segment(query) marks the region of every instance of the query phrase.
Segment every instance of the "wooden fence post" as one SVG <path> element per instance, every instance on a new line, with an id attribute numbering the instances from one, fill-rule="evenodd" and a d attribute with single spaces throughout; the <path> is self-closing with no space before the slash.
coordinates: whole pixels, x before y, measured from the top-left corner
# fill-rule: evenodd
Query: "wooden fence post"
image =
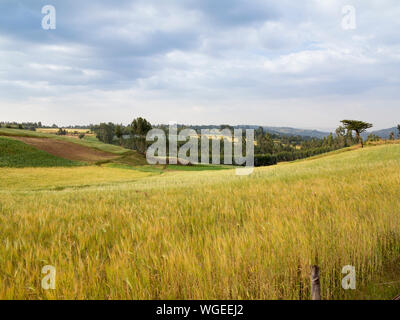
<path id="1" fill-rule="evenodd" d="M 311 286 L 312 296 L 312 300 L 321 300 L 320 278 L 320 269 L 317 265 L 313 265 L 312 267 L 311 265 Z"/>

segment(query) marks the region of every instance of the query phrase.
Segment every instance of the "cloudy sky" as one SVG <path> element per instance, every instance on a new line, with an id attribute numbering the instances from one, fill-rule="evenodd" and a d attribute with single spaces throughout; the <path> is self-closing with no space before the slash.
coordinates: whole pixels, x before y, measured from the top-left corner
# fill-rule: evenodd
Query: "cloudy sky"
<path id="1" fill-rule="evenodd" d="M 400 2 L 396 0 L 228 0 L 44 0 L 0 0 L 0 121 L 41 121 L 48 124 L 83 124 L 107 121 L 127 123 L 137 116 L 143 116 L 153 123 L 167 123 L 171 121 L 194 124 L 250 124 L 327 129 L 335 128 L 341 119 L 352 118 L 373 122 L 376 128 L 391 127 L 400 122 Z M 56 8 L 56 30 L 42 30 L 42 6 L 51 4 Z M 350 12 L 343 14 L 342 9 L 347 5 L 355 7 L 356 29 L 344 29 L 352 24 Z"/>

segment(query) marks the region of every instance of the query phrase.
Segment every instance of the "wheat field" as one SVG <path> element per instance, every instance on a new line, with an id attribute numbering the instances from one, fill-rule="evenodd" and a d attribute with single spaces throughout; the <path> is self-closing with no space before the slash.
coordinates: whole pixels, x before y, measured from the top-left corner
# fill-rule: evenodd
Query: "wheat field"
<path id="1" fill-rule="evenodd" d="M 313 263 L 321 267 L 322 298 L 327 299 L 365 298 L 367 287 L 381 279 L 384 270 L 400 256 L 400 145 L 381 145 L 271 167 L 257 168 L 251 176 L 235 176 L 235 170 L 191 172 L 170 172 L 159 175 L 106 167 L 0 169 L 0 299 L 310 299 L 309 270 Z M 357 274 L 357 292 L 346 292 L 341 287 L 341 270 L 344 265 L 355 265 Z M 42 290 L 41 285 L 41 268 L 46 265 L 54 265 L 57 271 L 56 290 Z M 380 297 L 389 298 L 399 287 L 384 287 Z"/>

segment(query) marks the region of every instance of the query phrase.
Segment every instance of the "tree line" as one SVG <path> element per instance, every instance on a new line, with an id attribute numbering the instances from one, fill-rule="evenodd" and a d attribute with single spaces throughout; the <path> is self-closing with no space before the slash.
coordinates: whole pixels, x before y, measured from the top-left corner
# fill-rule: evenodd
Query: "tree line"
<path id="1" fill-rule="evenodd" d="M 284 134 L 268 133 L 261 127 L 255 130 L 255 165 L 270 165 L 285 161 L 291 161 L 305 158 L 347 147 L 360 143 L 363 148 L 364 145 L 361 134 L 373 126 L 372 124 L 356 120 L 342 120 L 340 126 L 332 133 L 322 139 L 309 137 L 285 135 Z M 162 125 L 152 126 L 150 122 L 140 117 L 133 120 L 129 125 L 125 126 L 121 124 L 103 123 L 91 127 L 99 140 L 105 143 L 116 144 L 128 148 L 136 150 L 144 155 L 150 143 L 146 141 L 145 137 L 149 130 L 153 128 L 158 128 L 164 130 L 168 140 L 168 125 Z M 199 135 L 204 126 L 199 126 L 195 128 L 192 126 L 178 125 L 178 132 L 184 129 L 190 128 L 195 130 Z M 233 127 L 229 125 L 220 125 L 218 129 L 222 130 L 227 128 L 233 132 Z M 220 155 L 223 163 L 224 151 L 224 143 L 221 143 Z M 178 147 L 186 143 L 186 141 L 179 141 Z M 215 126 L 206 126 L 210 129 L 215 129 Z M 400 123 L 398 127 L 400 135 Z M 167 140 L 167 149 L 169 144 Z"/>
<path id="2" fill-rule="evenodd" d="M 290 161 L 306 158 L 344 148 L 360 143 L 363 148 L 364 144 L 361 134 L 374 125 L 366 122 L 355 120 L 342 120 L 340 125 L 335 131 L 335 136 L 331 132 L 328 137 L 321 139 L 314 138 L 310 139 L 299 137 L 297 140 L 286 136 L 276 141 L 269 133 L 264 133 L 262 127 L 257 130 L 256 138 L 257 146 L 255 149 L 255 166 L 260 166 L 273 165 L 279 162 Z M 398 125 L 399 135 L 400 137 L 400 125 Z"/>
<path id="3" fill-rule="evenodd" d="M 148 144 L 146 141 L 146 136 L 148 132 L 152 129 L 152 125 L 145 119 L 141 117 L 138 117 L 131 122 L 127 127 L 121 124 L 107 123 L 101 123 L 97 125 L 92 126 L 91 129 L 96 135 L 97 139 L 105 143 L 111 144 L 115 144 L 131 149 L 136 150 L 143 154 L 147 151 Z"/>
<path id="4" fill-rule="evenodd" d="M 364 146 L 364 142 L 361 135 L 368 129 L 374 126 L 369 123 L 357 120 L 342 120 L 340 126 L 332 133 L 322 139 L 318 138 L 271 133 L 267 132 L 261 127 L 255 130 L 255 166 L 273 165 L 279 162 L 296 160 L 305 158 L 351 146 L 357 144 Z M 167 125 L 158 125 L 154 126 L 144 118 L 139 117 L 134 119 L 129 125 L 115 124 L 111 122 L 96 125 L 82 126 L 70 126 L 65 128 L 87 128 L 94 132 L 98 140 L 108 144 L 120 145 L 126 148 L 136 150 L 140 153 L 145 154 L 148 147 L 151 143 L 146 141 L 146 135 L 153 128 L 158 128 L 164 130 L 168 139 L 168 131 L 169 129 Z M 0 127 L 19 129 L 35 130 L 38 128 L 59 128 L 54 123 L 51 127 L 46 127 L 40 122 L 26 122 L 22 123 L 12 122 L 0 122 Z M 194 126 L 178 125 L 178 132 L 184 129 L 190 128 L 195 130 L 197 134 L 200 134 L 202 129 L 229 129 L 232 133 L 235 127 L 225 124 L 218 126 Z M 374 134 L 369 134 L 367 141 L 375 141 L 382 139 Z M 224 151 L 224 143 L 221 143 L 220 156 L 223 163 Z M 64 135 L 68 132 L 62 128 L 58 129 L 57 135 Z M 395 133 L 393 131 L 388 139 L 395 140 Z M 178 148 L 187 142 L 185 141 L 178 141 Z M 397 125 L 398 135 L 400 139 L 400 124 Z M 245 150 L 245 145 L 246 141 L 242 139 L 243 146 L 241 150 Z M 79 138 L 83 139 L 85 135 L 81 133 Z M 167 140 L 167 149 L 169 144 Z"/>

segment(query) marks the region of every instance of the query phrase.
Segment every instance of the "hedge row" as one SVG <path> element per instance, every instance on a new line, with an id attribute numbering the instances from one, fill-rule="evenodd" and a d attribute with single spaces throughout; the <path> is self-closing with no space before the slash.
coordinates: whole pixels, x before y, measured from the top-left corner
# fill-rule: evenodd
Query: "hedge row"
<path id="1" fill-rule="evenodd" d="M 300 159 L 306 158 L 336 150 L 338 149 L 334 147 L 318 147 L 313 149 L 282 152 L 273 155 L 269 154 L 258 154 L 254 156 L 254 167 L 264 166 L 268 166 L 277 164 L 279 162 L 283 162 L 292 161 Z M 220 162 L 223 163 L 224 161 L 224 156 L 222 153 L 220 157 Z M 212 164 L 212 158 L 210 154 L 209 163 Z M 200 154 L 199 156 L 199 164 L 201 161 Z"/>
<path id="2" fill-rule="evenodd" d="M 262 155 L 255 155 L 254 158 L 254 166 L 258 167 L 259 166 L 268 166 L 277 164 L 277 157 L 274 155 L 268 154 L 264 154 Z"/>
<path id="3" fill-rule="evenodd" d="M 265 166 L 274 165 L 280 162 L 292 161 L 306 158 L 336 150 L 338 148 L 332 147 L 321 147 L 305 150 L 301 150 L 290 152 L 281 152 L 276 154 L 270 155 L 272 154 L 255 155 L 254 162 L 254 166 Z"/>
<path id="4" fill-rule="evenodd" d="M 321 147 L 305 150 L 299 150 L 292 152 L 283 152 L 276 154 L 277 160 L 278 162 L 291 161 L 302 159 L 329 152 L 336 150 L 336 148 L 327 146 L 325 147 Z"/>

